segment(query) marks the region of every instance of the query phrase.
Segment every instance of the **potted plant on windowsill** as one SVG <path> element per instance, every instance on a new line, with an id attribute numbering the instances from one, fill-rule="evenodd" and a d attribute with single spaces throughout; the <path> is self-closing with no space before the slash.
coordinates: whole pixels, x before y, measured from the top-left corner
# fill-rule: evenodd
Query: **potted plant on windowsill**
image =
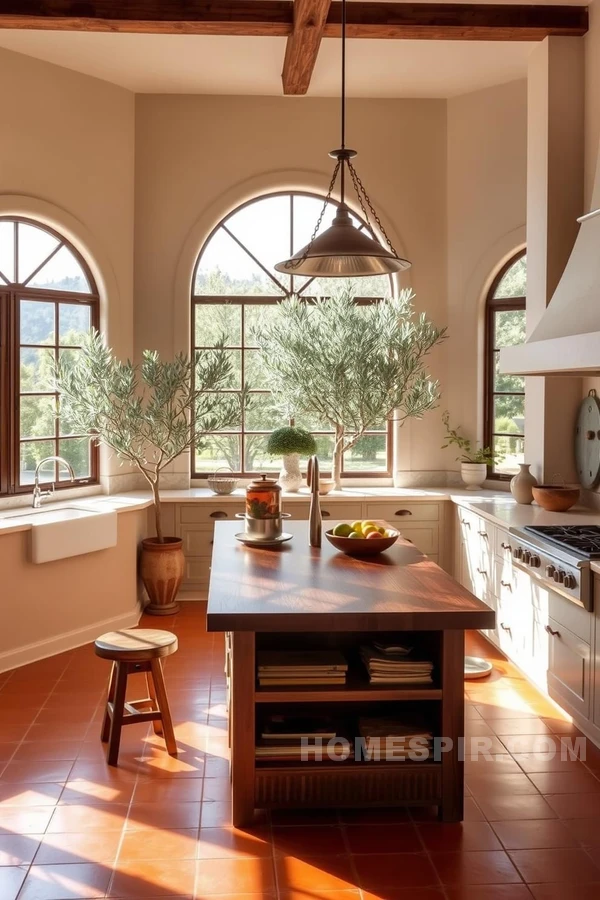
<path id="1" fill-rule="evenodd" d="M 164 535 L 161 512 L 160 483 L 162 471 L 191 446 L 198 450 L 206 433 L 238 425 L 244 395 L 217 394 L 231 381 L 232 364 L 220 341 L 213 350 L 197 351 L 194 362 L 183 353 L 168 361 L 161 361 L 156 351 L 144 350 L 140 364 L 118 361 L 96 331 L 91 331 L 82 342 L 82 353 L 64 355 L 56 370 L 62 421 L 68 423 L 72 433 L 86 435 L 112 449 L 122 461 L 128 462 L 144 476 L 152 491 L 156 536 L 143 539 L 140 563 L 140 574 L 150 600 L 147 612 L 157 615 L 167 615 L 179 610 L 175 600 L 183 575 L 184 561 L 181 538 Z"/>
<path id="2" fill-rule="evenodd" d="M 466 486 L 467 490 L 480 490 L 487 476 L 487 469 L 502 458 L 502 454 L 495 452 L 489 447 L 480 447 L 474 446 L 472 441 L 460 433 L 460 425 L 456 429 L 450 428 L 450 411 L 446 410 L 441 417 L 446 430 L 446 442 L 441 449 L 445 449 L 452 445 L 457 446 L 461 452 L 456 460 L 461 462 L 461 477 Z"/>
<path id="3" fill-rule="evenodd" d="M 276 430 L 270 435 L 267 445 L 267 452 L 273 457 L 282 457 L 282 468 L 278 479 L 281 486 L 286 492 L 297 492 L 302 484 L 303 477 L 300 468 L 300 456 L 309 457 L 316 453 L 316 443 L 313 436 L 302 428 L 287 426 Z"/>
<path id="4" fill-rule="evenodd" d="M 331 470 L 335 488 L 340 489 L 343 456 L 367 434 L 377 432 L 391 419 L 401 422 L 410 417 L 419 417 L 438 404 L 439 384 L 427 373 L 426 358 L 433 347 L 443 340 L 446 329 L 438 329 L 422 315 L 414 315 L 411 290 L 402 290 L 397 298 L 384 298 L 367 305 L 357 303 L 351 291 L 343 290 L 338 294 L 308 302 L 292 297 L 281 302 L 272 316 L 253 331 L 260 350 L 263 368 L 268 377 L 275 401 L 289 419 L 300 414 L 322 424 L 318 431 L 331 432 L 333 446 Z"/>

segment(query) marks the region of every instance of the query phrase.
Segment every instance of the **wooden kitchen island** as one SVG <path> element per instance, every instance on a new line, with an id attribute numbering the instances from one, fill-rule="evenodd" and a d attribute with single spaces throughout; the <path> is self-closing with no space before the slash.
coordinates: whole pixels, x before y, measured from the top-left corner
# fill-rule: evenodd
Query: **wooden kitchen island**
<path id="1" fill-rule="evenodd" d="M 413 546 L 401 539 L 388 551 L 370 559 L 356 560 L 336 551 L 324 537 L 320 550 L 308 546 L 308 522 L 285 522 L 294 539 L 276 549 L 246 547 L 234 539 L 242 524 L 218 521 L 215 529 L 207 614 L 207 630 L 229 632 L 230 723 L 233 823 L 238 826 L 250 823 L 255 808 L 279 808 L 435 805 L 443 821 L 460 821 L 463 815 L 464 659 L 464 630 L 494 628 L 496 614 Z M 437 753 L 425 761 L 348 759 L 340 761 L 269 762 L 255 759 L 255 743 L 266 714 L 313 711 L 342 714 L 351 721 L 359 716 L 392 716 L 422 722 L 439 740 Z M 334 649 L 342 650 L 350 664 L 345 686 L 258 688 L 255 657 L 260 650 Z M 434 664 L 432 686 L 372 685 L 358 655 L 358 646 L 374 638 L 397 640 L 400 634 Z"/>

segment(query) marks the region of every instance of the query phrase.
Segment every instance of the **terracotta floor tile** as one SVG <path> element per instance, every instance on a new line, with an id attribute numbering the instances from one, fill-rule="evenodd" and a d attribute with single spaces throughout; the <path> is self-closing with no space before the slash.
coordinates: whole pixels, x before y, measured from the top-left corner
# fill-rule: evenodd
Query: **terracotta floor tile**
<path id="1" fill-rule="evenodd" d="M 182 779 L 155 779 L 137 782 L 133 798 L 133 805 L 134 809 L 139 802 L 163 802 L 167 803 L 180 802 L 198 802 L 202 801 L 203 783 L 202 779 L 194 778 Z"/>
<path id="2" fill-rule="evenodd" d="M 534 752 L 549 753 L 554 752 L 560 755 L 561 741 L 560 736 L 554 735 L 549 732 L 545 734 L 530 734 L 522 733 L 515 735 L 503 735 L 501 739 L 503 743 L 511 754 L 518 754 Z"/>
<path id="3" fill-rule="evenodd" d="M 59 805 L 76 805 L 80 804 L 93 805 L 101 805 L 107 803 L 115 803 L 119 805 L 129 805 L 135 788 L 135 781 L 105 782 L 98 780 L 89 780 L 77 778 L 67 781 L 59 801 Z"/>
<path id="4" fill-rule="evenodd" d="M 503 821 L 493 822 L 493 828 L 506 850 L 537 849 L 564 848 L 578 847 L 579 843 L 575 835 L 561 820 L 555 819 L 545 820 Z"/>
<path id="5" fill-rule="evenodd" d="M 506 820 L 523 819 L 545 819 L 556 818 L 558 812 L 545 800 L 549 799 L 537 795 L 527 795 L 505 796 L 497 795 L 489 799 L 480 798 L 478 802 L 483 813 L 490 822 Z"/>
<path id="6" fill-rule="evenodd" d="M 0 833 L 0 867 L 4 867 L 8 866 L 13 867 L 28 865 L 32 862 L 35 855 L 38 849 L 42 835 L 34 835 L 6 834 Z"/>
<path id="7" fill-rule="evenodd" d="M 386 888 L 406 888 L 436 886 L 440 883 L 436 873 L 428 857 L 423 853 L 406 853 L 402 854 L 383 854 L 360 855 L 353 857 L 359 881 L 361 887 L 372 892 Z"/>
<path id="8" fill-rule="evenodd" d="M 573 794 L 577 793 L 592 794 L 600 792 L 600 780 L 585 770 L 583 766 L 577 772 L 557 773 L 532 773 L 530 777 L 532 782 L 542 794 Z"/>
<path id="9" fill-rule="evenodd" d="M 534 884 L 529 887 L 535 900 L 597 900 L 600 895 L 600 882 L 591 884 L 587 885 L 580 884 L 568 885 L 563 883 L 553 884 Z"/>
<path id="10" fill-rule="evenodd" d="M 140 900 L 148 898 L 168 897 L 182 895 L 187 897 L 193 896 L 196 864 L 195 860 L 180 859 L 176 860 L 157 860 L 127 861 L 119 862 L 108 896 L 128 900 Z"/>
<path id="11" fill-rule="evenodd" d="M 347 853 L 343 833 L 340 827 L 328 825 L 322 826 L 277 826 L 273 828 L 272 838 L 276 854 L 284 856 L 338 855 Z"/>
<path id="12" fill-rule="evenodd" d="M 532 896 L 527 886 L 523 884 L 506 884 L 502 885 L 463 885 L 459 887 L 446 887 L 446 893 L 447 900 L 532 900 Z"/>
<path id="13" fill-rule="evenodd" d="M 200 812 L 201 804 L 197 802 L 184 803 L 180 802 L 169 802 L 161 803 L 141 802 L 131 806 L 126 826 L 126 831 L 136 831 L 150 829 L 181 829 L 198 828 L 200 823 Z"/>
<path id="14" fill-rule="evenodd" d="M 305 890 L 301 889 L 281 892 L 279 895 L 279 900 L 360 900 L 362 894 L 357 890 L 341 890 L 325 891 L 321 890 L 315 891 L 309 888 Z M 218 900 L 224 900 L 220 896 Z M 363 894 L 364 899 L 368 896 Z M 238 897 L 242 900 L 242 895 Z"/>
<path id="15" fill-rule="evenodd" d="M 52 807 L 44 806 L 42 807 L 0 807 L 0 832 L 26 835 L 33 834 L 44 834 L 54 812 Z"/>
<path id="16" fill-rule="evenodd" d="M 464 851 L 459 853 L 451 852 L 431 853 L 431 859 L 442 883 L 446 885 L 456 885 L 469 884 L 476 885 L 520 883 L 521 879 L 508 854 L 503 851 Z"/>
<path id="17" fill-rule="evenodd" d="M 445 895 L 442 888 L 435 888 L 385 888 L 374 893 L 362 891 L 362 896 L 363 900 L 445 900 Z M 327 900 L 326 895 L 323 893 L 323 900 Z"/>
<path id="18" fill-rule="evenodd" d="M 554 795 L 546 795 L 545 799 L 555 814 L 564 819 L 578 818 L 600 820 L 600 798 L 595 794 L 590 795 L 576 794 L 556 794 Z"/>
<path id="19" fill-rule="evenodd" d="M 467 735 L 465 739 L 465 759 L 476 760 L 482 756 L 507 754 L 507 749 L 500 737 L 492 734 L 490 735 Z"/>
<path id="20" fill-rule="evenodd" d="M 7 867 L 0 868 L 0 897 L 4 900 L 16 900 L 27 873 L 27 867 Z"/>
<path id="21" fill-rule="evenodd" d="M 473 775 L 469 772 L 466 778 L 467 785 L 476 800 L 497 796 L 536 794 L 538 790 L 526 774 L 488 775 Z"/>
<path id="22" fill-rule="evenodd" d="M 522 770 L 512 757 L 507 752 L 506 754 L 492 755 L 491 759 L 480 756 L 475 759 L 465 759 L 465 773 L 466 777 L 477 774 L 484 775 L 522 774 Z"/>
<path id="23" fill-rule="evenodd" d="M 234 858 L 238 856 L 244 858 L 249 857 L 270 858 L 273 854 L 273 848 L 270 839 L 270 832 L 267 828 L 245 829 L 237 829 L 232 827 L 220 828 L 204 828 L 200 827 L 197 845 L 197 856 L 201 859 L 219 859 Z M 290 832 L 296 829 L 288 828 Z"/>
<path id="24" fill-rule="evenodd" d="M 35 865 L 44 865 L 86 862 L 101 863 L 112 863 L 116 858 L 121 836 L 119 831 L 104 832 L 98 831 L 88 831 L 76 833 L 60 833 L 46 834 L 41 843 L 35 858 Z"/>
<path id="25" fill-rule="evenodd" d="M 89 900 L 105 897 L 112 874 L 109 867 L 92 863 L 77 863 L 64 865 L 32 866 L 26 878 L 18 900 Z"/>
<path id="26" fill-rule="evenodd" d="M 350 852 L 356 854 L 419 852 L 423 849 L 416 827 L 411 823 L 398 823 L 391 827 L 387 825 L 370 825 L 366 828 L 360 825 L 349 825 L 344 829 Z"/>
<path id="27" fill-rule="evenodd" d="M 231 803 L 217 801 L 213 802 L 201 803 L 200 822 L 201 826 L 209 828 L 230 826 L 232 822 Z"/>
<path id="28" fill-rule="evenodd" d="M 458 851 L 488 851 L 501 850 L 502 846 L 488 823 L 476 822 L 422 824 L 418 826 L 418 831 L 427 850 L 431 852 Z"/>
<path id="29" fill-rule="evenodd" d="M 535 773 L 554 772 L 558 773 L 563 772 L 567 773 L 579 771 L 583 766 L 581 762 L 567 755 L 542 753 L 529 752 L 531 753 L 515 754 L 514 759 L 524 772 L 528 774 Z"/>
<path id="30" fill-rule="evenodd" d="M 300 858 L 293 856 L 276 856 L 275 861 L 279 891 L 294 889 L 311 889 L 319 891 L 330 890 L 345 890 L 358 888 L 350 855 L 328 856 L 306 856 Z"/>
<path id="31" fill-rule="evenodd" d="M 583 848 L 593 851 L 594 858 L 600 854 L 600 830 L 587 819 L 583 818 L 577 819 L 565 819 L 561 821 L 570 833 Z"/>
<path id="32" fill-rule="evenodd" d="M 3 741 L 5 742 L 0 742 L 0 763 L 5 763 L 9 761 L 13 756 L 16 750 L 19 746 L 19 741 L 9 742 Z"/>
<path id="33" fill-rule="evenodd" d="M 196 881 L 195 891 L 198 898 L 208 895 L 228 893 L 234 892 L 261 895 L 275 890 L 275 883 L 273 863 L 272 859 L 252 858 L 248 859 L 202 859 L 197 862 Z"/>
<path id="34" fill-rule="evenodd" d="M 56 741 L 33 741 L 25 740 L 18 748 L 15 752 L 14 759 L 16 761 L 36 760 L 47 761 L 67 761 L 76 759 L 81 747 L 81 741 L 64 740 Z"/>
<path id="35" fill-rule="evenodd" d="M 0 777 L 0 781 L 15 783 L 23 782 L 34 783 L 42 783 L 46 782 L 63 783 L 67 780 L 73 766 L 73 761 L 15 761 L 7 764 Z"/>
<path id="36" fill-rule="evenodd" d="M 47 783 L 18 783 L 0 782 L 0 806 L 4 807 L 11 806 L 53 806 L 57 804 L 64 788 L 63 784 Z"/>
<path id="37" fill-rule="evenodd" d="M 406 822 L 410 821 L 410 814 L 407 807 L 383 808 L 349 809 L 343 809 L 339 810 L 339 817 L 341 822 L 349 825 L 352 824 L 371 825 L 378 824 L 388 824 Z M 332 817 L 331 821 L 335 821 Z"/>
<path id="38" fill-rule="evenodd" d="M 600 866 L 595 865 L 591 858 L 584 850 L 571 848 L 567 849 L 538 849 L 510 851 L 509 855 L 527 883 L 573 883 L 587 884 L 600 881 Z"/>
<path id="39" fill-rule="evenodd" d="M 217 801 L 222 802 L 231 802 L 231 783 L 228 777 L 213 777 L 204 781 L 204 788 L 202 798 L 203 802 Z"/>
<path id="40" fill-rule="evenodd" d="M 152 831 L 144 830 L 140 831 L 128 832 L 124 835 L 119 854 L 119 860 L 156 860 L 195 859 L 197 855 L 197 829 L 170 829 L 163 828 Z"/>
<path id="41" fill-rule="evenodd" d="M 54 811 L 48 829 L 49 833 L 71 832 L 78 833 L 91 830 L 104 831 L 121 831 L 125 824 L 128 807 L 124 804 L 112 803 L 99 805 L 74 804 L 57 806 Z"/>

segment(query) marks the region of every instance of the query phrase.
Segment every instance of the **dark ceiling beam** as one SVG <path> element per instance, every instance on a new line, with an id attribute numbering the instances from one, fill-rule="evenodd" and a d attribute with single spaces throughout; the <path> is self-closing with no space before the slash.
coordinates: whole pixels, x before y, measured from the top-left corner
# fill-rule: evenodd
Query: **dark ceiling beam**
<path id="1" fill-rule="evenodd" d="M 302 95 L 307 93 L 319 50 L 324 28 L 330 8 L 331 0 L 294 0 L 293 17 L 293 29 L 287 40 L 282 75 L 283 93 L 287 95 Z"/>
<path id="2" fill-rule="evenodd" d="M 223 35 L 288 36 L 294 34 L 293 0 L 2 0 L 0 7 L 0 28 L 73 31 Z M 355 38 L 523 41 L 539 41 L 550 35 L 581 36 L 588 30 L 588 7 L 513 5 L 371 2 L 352 1 L 348 6 L 348 36 Z M 326 37 L 340 37 L 341 2 L 332 2 L 322 34 Z"/>

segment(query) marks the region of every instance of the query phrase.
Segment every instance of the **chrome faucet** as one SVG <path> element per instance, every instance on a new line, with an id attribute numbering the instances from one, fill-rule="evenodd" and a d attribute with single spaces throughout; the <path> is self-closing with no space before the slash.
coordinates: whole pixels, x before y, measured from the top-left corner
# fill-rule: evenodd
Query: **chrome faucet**
<path id="1" fill-rule="evenodd" d="M 34 477 L 34 484 L 32 506 L 36 509 L 41 507 L 41 502 L 43 498 L 52 496 L 54 492 L 54 482 L 52 482 L 50 490 L 42 491 L 39 484 L 39 473 L 42 466 L 49 462 L 55 462 L 63 464 L 67 469 L 72 483 L 75 479 L 75 473 L 70 463 L 62 457 L 58 456 L 51 456 L 43 459 L 37 464 Z"/>
<path id="2" fill-rule="evenodd" d="M 309 542 L 312 547 L 321 547 L 322 539 L 322 520 L 319 496 L 320 481 L 319 464 L 317 456 L 315 455 L 309 459 L 308 474 L 308 479 L 311 493 L 310 498 L 309 527 Z"/>

